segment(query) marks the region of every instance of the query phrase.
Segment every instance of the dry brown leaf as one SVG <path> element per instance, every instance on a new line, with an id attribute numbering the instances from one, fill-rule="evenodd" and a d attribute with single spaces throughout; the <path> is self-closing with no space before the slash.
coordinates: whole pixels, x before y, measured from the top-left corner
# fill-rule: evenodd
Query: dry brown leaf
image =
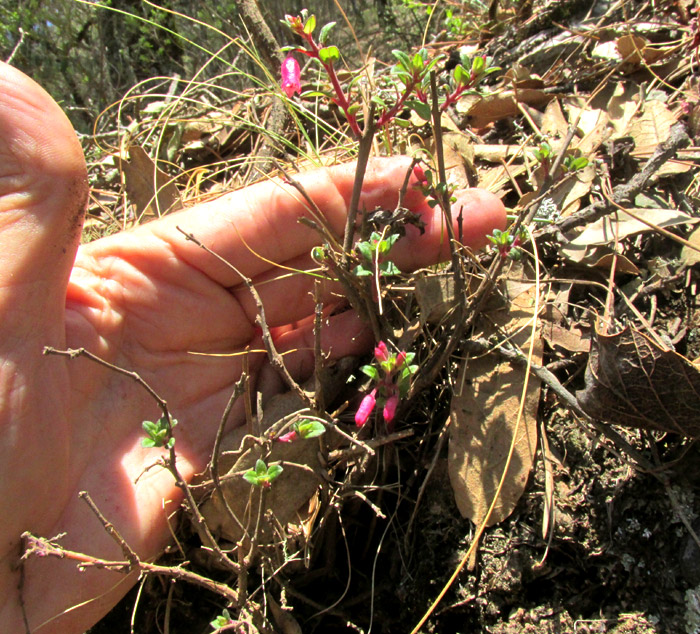
<path id="1" fill-rule="evenodd" d="M 632 261 L 622 254 L 618 253 L 605 253 L 595 260 L 591 262 L 590 266 L 609 272 L 614 260 L 615 268 L 616 273 L 621 273 L 633 275 L 640 275 L 640 270 Z"/>
<path id="2" fill-rule="evenodd" d="M 560 100 L 554 99 L 548 104 L 544 112 L 541 129 L 542 134 L 554 138 L 564 138 L 567 134 L 569 124 L 562 110 Z"/>
<path id="3" fill-rule="evenodd" d="M 493 353 L 479 358 L 466 360 L 460 369 L 458 383 L 462 391 L 452 398 L 448 470 L 457 505 L 462 515 L 479 525 L 485 519 L 506 466 L 506 460 L 513 441 L 514 449 L 499 498 L 487 523 L 490 527 L 509 516 L 523 493 L 532 466 L 537 445 L 537 426 L 536 421 L 540 384 L 534 376 L 530 376 L 522 418 L 517 422 L 517 416 L 526 369 L 503 360 Z M 529 345 L 532 327 L 534 287 L 514 299 L 509 309 L 494 317 L 494 322 L 513 335 L 512 342 L 524 349 Z M 536 332 L 534 362 L 541 363 L 542 343 Z"/>
<path id="4" fill-rule="evenodd" d="M 134 145 L 128 148 L 129 161 L 120 158 L 119 167 L 122 172 L 129 200 L 135 207 L 138 216 L 148 215 L 161 216 L 167 212 L 183 208 L 178 189 L 166 173 L 159 169 L 142 147 Z"/>
<path id="5" fill-rule="evenodd" d="M 616 213 L 606 216 L 588 225 L 584 231 L 571 242 L 571 244 L 588 246 L 614 243 L 616 235 L 618 240 L 635 234 L 653 231 L 655 229 L 621 210 Z M 698 222 L 698 220 L 676 209 L 650 208 L 632 208 L 632 212 L 652 224 L 662 228 L 678 225 Z"/>
<path id="6" fill-rule="evenodd" d="M 293 464 L 302 465 L 317 471 L 321 468 L 319 453 L 326 453 L 324 435 L 319 439 L 299 440 L 290 443 L 274 442 L 269 455 L 264 455 L 262 447 L 245 436 L 245 430 L 239 427 L 228 440 L 229 446 L 236 447 L 237 451 L 225 453 L 220 460 L 220 471 L 222 475 L 222 490 L 234 515 L 249 533 L 254 533 L 262 488 L 252 486 L 242 477 L 245 472 L 253 468 L 257 459 L 263 458 L 267 464 L 284 461 L 284 470 L 265 493 L 262 512 L 272 511 L 277 525 L 284 527 L 290 523 L 300 524 L 304 521 L 304 511 L 321 483 L 320 478 L 308 469 L 293 466 Z M 244 536 L 240 525 L 231 517 L 221 496 L 215 492 L 199 507 L 211 531 L 235 543 Z M 288 409 L 299 409 L 300 404 L 295 395 L 288 393 L 275 398 L 267 405 L 264 417 L 263 429 L 289 415 Z M 269 521 L 262 521 L 259 543 L 270 543 L 279 540 L 281 536 L 275 534 Z"/>
<path id="7" fill-rule="evenodd" d="M 519 89 L 529 88 L 533 88 L 537 89 L 545 87 L 545 83 L 539 75 L 533 74 L 528 67 L 515 63 L 505 72 L 503 77 Z"/>
<path id="8" fill-rule="evenodd" d="M 640 67 L 642 60 L 647 64 L 652 64 L 666 56 L 667 51 L 649 46 L 649 41 L 644 37 L 634 34 L 621 36 L 617 41 L 617 48 L 623 60 L 624 64 L 630 67 Z"/>
<path id="9" fill-rule="evenodd" d="M 562 348 L 570 352 L 589 352 L 591 343 L 590 333 L 584 333 L 581 329 L 574 326 L 567 328 L 546 320 L 540 320 L 542 338 L 552 347 L 557 346 Z"/>
<path id="10" fill-rule="evenodd" d="M 657 147 L 668 139 L 670 129 L 676 122 L 676 117 L 662 101 L 652 100 L 644 103 L 644 112 L 632 119 L 627 132 L 633 139 L 635 143 L 635 150 L 631 153 L 634 157 L 642 160 L 647 159 L 656 151 Z M 690 170 L 692 166 L 673 161 L 668 161 L 661 166 L 656 175 L 665 175 L 683 173 Z"/>
<path id="11" fill-rule="evenodd" d="M 692 266 L 700 262 L 700 252 L 687 246 L 684 246 L 681 251 L 680 258 L 683 263 L 687 266 Z M 688 237 L 688 241 L 698 249 L 700 249 L 700 228 L 696 228 Z"/>
<path id="12" fill-rule="evenodd" d="M 494 163 L 498 163 L 509 160 L 518 155 L 522 156 L 528 153 L 534 152 L 537 148 L 533 146 L 511 145 L 481 144 L 473 144 L 472 147 L 475 158 Z"/>
<path id="13" fill-rule="evenodd" d="M 454 284 L 454 276 L 450 273 L 448 274 L 424 275 L 416 280 L 415 293 L 419 308 L 419 317 L 422 325 L 428 323 L 432 324 L 439 323 L 455 305 Z"/>
<path id="14" fill-rule="evenodd" d="M 475 128 L 482 128 L 495 121 L 520 114 L 518 107 L 518 101 L 536 107 L 545 105 L 554 97 L 538 89 L 527 88 L 515 91 L 509 90 L 499 93 L 491 94 L 481 98 L 472 105 L 467 112 L 471 125 Z"/>
<path id="15" fill-rule="evenodd" d="M 586 386 L 576 396 L 583 410 L 593 417 L 611 423 L 644 429 L 676 433 L 694 438 L 700 435 L 700 371 L 687 359 L 671 350 L 661 348 L 655 341 L 633 328 L 628 327 L 619 333 L 605 336 L 598 331 L 594 337 L 585 378 Z"/>
<path id="16" fill-rule="evenodd" d="M 474 154 L 473 146 L 470 138 L 462 132 L 448 132 L 443 134 L 443 150 L 445 165 L 449 181 L 459 189 L 465 189 L 470 186 L 468 172 L 473 172 Z"/>
<path id="17" fill-rule="evenodd" d="M 614 130 L 612 138 L 619 138 L 625 136 L 628 132 L 629 125 L 638 110 L 640 98 L 638 85 L 632 82 L 626 83 L 618 83 L 613 94 L 609 99 L 607 111 L 610 123 Z"/>
<path id="18" fill-rule="evenodd" d="M 278 631 L 281 634 L 303 634 L 303 630 L 293 615 L 291 611 L 284 610 L 275 600 L 270 593 L 266 593 L 267 604 L 270 608 L 271 613 Z"/>

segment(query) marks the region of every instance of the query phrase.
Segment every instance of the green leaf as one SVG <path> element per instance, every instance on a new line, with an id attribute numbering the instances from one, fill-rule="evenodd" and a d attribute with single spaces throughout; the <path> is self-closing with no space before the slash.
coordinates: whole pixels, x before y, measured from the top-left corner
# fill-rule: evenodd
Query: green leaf
<path id="1" fill-rule="evenodd" d="M 387 261 L 379 264 L 379 270 L 381 274 L 386 275 L 399 275 L 402 273 L 395 264 L 391 261 Z"/>
<path id="2" fill-rule="evenodd" d="M 485 67 L 485 61 L 484 57 L 480 56 L 475 56 L 472 61 L 471 70 L 472 74 L 477 76 L 481 74 Z"/>
<path id="3" fill-rule="evenodd" d="M 332 28 L 336 25 L 336 22 L 329 22 L 323 26 L 319 34 L 318 38 L 320 45 L 324 45 Z"/>
<path id="4" fill-rule="evenodd" d="M 260 476 L 258 476 L 252 469 L 243 475 L 243 478 L 253 486 L 259 486 L 261 482 Z"/>
<path id="5" fill-rule="evenodd" d="M 230 624 L 232 620 L 229 612 L 227 609 L 223 609 L 222 614 L 218 616 L 211 622 L 210 621 L 210 626 L 215 629 L 220 629 L 225 626 Z"/>
<path id="6" fill-rule="evenodd" d="M 309 34 L 313 33 L 316 26 L 316 17 L 312 13 L 306 21 L 304 25 L 304 33 L 308 35 Z"/>
<path id="7" fill-rule="evenodd" d="M 321 61 L 325 64 L 330 64 L 336 61 L 340 58 L 339 49 L 335 46 L 330 46 L 319 49 L 319 57 Z"/>
<path id="8" fill-rule="evenodd" d="M 399 62 L 402 67 L 407 71 L 410 77 L 411 61 L 408 55 L 404 52 L 395 48 L 392 53 Z"/>
<path id="9" fill-rule="evenodd" d="M 390 234 L 385 240 L 388 244 L 390 249 L 393 247 L 400 236 L 398 233 L 393 233 L 395 234 Z"/>
<path id="10" fill-rule="evenodd" d="M 264 475 L 266 474 L 268 469 L 265 463 L 262 459 L 257 459 L 254 469 L 257 475 Z"/>
<path id="11" fill-rule="evenodd" d="M 363 241 L 356 244 L 356 248 L 359 252 L 366 260 L 371 261 L 373 260 L 373 255 L 374 251 L 371 245 L 367 241 Z"/>
<path id="12" fill-rule="evenodd" d="M 589 160 L 585 157 L 577 157 L 571 161 L 570 168 L 573 172 L 584 168 L 589 164 Z"/>
<path id="13" fill-rule="evenodd" d="M 375 366 L 371 365 L 365 365 L 360 368 L 360 371 L 375 381 L 379 381 L 379 371 Z"/>
<path id="14" fill-rule="evenodd" d="M 313 420 L 305 420 L 297 424 L 297 430 L 300 436 L 305 439 L 311 439 L 320 436 L 325 433 L 325 426 L 321 422 Z"/>
<path id="15" fill-rule="evenodd" d="M 358 277 L 368 276 L 372 276 L 373 275 L 372 271 L 366 268 L 362 265 L 357 265 L 353 270 L 353 274 Z"/>
<path id="16" fill-rule="evenodd" d="M 142 438 L 141 443 L 142 447 L 147 448 L 154 448 L 156 447 L 156 443 L 153 439 L 149 437 L 150 438 Z"/>
<path id="17" fill-rule="evenodd" d="M 415 111 L 423 120 L 428 121 L 431 119 L 431 110 L 429 104 L 420 101 L 416 99 L 406 102 L 409 108 Z"/>
<path id="18" fill-rule="evenodd" d="M 398 78 L 402 83 L 407 84 L 412 80 L 412 76 L 410 73 L 403 69 L 403 66 L 396 65 L 391 68 L 391 74 Z"/>
<path id="19" fill-rule="evenodd" d="M 415 73 L 422 71 L 424 64 L 424 59 L 420 51 L 414 55 L 411 61 L 412 69 Z"/>
<path id="20" fill-rule="evenodd" d="M 271 482 L 278 477 L 283 471 L 282 465 L 277 464 L 273 464 L 268 468 L 267 473 L 267 481 Z"/>

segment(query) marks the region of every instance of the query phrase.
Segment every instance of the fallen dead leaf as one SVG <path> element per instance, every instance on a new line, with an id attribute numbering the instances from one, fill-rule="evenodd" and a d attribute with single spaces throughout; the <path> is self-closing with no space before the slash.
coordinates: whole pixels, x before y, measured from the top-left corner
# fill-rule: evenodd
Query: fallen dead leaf
<path id="1" fill-rule="evenodd" d="M 543 117 L 541 129 L 542 134 L 553 139 L 558 138 L 563 138 L 567 135 L 569 123 L 563 113 L 559 99 L 554 99 L 546 106 Z"/>
<path id="2" fill-rule="evenodd" d="M 142 147 L 134 145 L 128 148 L 129 161 L 120 157 L 118 163 L 123 175 L 128 198 L 135 208 L 138 216 L 155 216 L 159 217 L 168 212 L 177 210 L 183 207 L 178 190 L 172 179 L 155 164 Z"/>
<path id="3" fill-rule="evenodd" d="M 614 214 L 608 215 L 588 225 L 583 232 L 570 242 L 574 245 L 583 246 L 609 244 L 614 243 L 616 234 L 618 239 L 622 239 L 631 235 L 652 231 L 653 228 L 627 214 L 623 210 Z M 648 222 L 660 227 L 668 227 L 681 224 L 695 223 L 699 220 L 678 210 L 658 208 L 635 208 L 630 210 Z"/>
<path id="4" fill-rule="evenodd" d="M 640 35 L 632 34 L 620 36 L 617 41 L 617 48 L 624 63 L 630 67 L 639 67 L 642 61 L 647 64 L 653 64 L 666 56 L 667 51 L 657 48 L 651 47 L 649 41 Z"/>
<path id="5" fill-rule="evenodd" d="M 576 396 L 583 410 L 594 418 L 616 424 L 643 429 L 675 433 L 691 437 L 700 436 L 700 371 L 686 358 L 669 349 L 663 349 L 656 342 L 632 327 L 628 327 L 619 333 L 607 336 L 597 332 L 593 339 L 585 380 L 586 386 Z"/>
<path id="6" fill-rule="evenodd" d="M 552 347 L 556 346 L 568 351 L 576 353 L 585 352 L 589 352 L 591 343 L 590 333 L 584 333 L 581 329 L 574 326 L 569 328 L 565 328 L 555 323 L 541 319 L 541 333 L 544 340 Z"/>
<path id="7" fill-rule="evenodd" d="M 263 454 L 266 445 L 251 437 L 246 428 L 236 428 L 225 437 L 219 462 L 222 496 L 215 491 L 201 503 L 200 510 L 211 530 L 233 543 L 244 537 L 244 529 L 249 534 L 254 531 L 259 508 L 263 515 L 269 512 L 274 516 L 274 525 L 268 521 L 261 521 L 258 543 L 262 544 L 283 541 L 293 532 L 302 541 L 318 511 L 317 505 L 310 503 L 323 483 L 321 459 L 328 451 L 329 433 L 310 439 L 298 439 L 290 443 L 272 441 L 269 453 Z M 259 430 L 260 435 L 277 434 L 286 423 L 306 416 L 301 398 L 294 393 L 290 392 L 273 397 L 265 406 Z M 281 462 L 284 470 L 264 495 L 262 506 L 260 500 L 262 493 L 259 487 L 252 486 L 241 477 L 262 457 L 266 463 Z M 354 363 L 350 357 L 339 361 L 323 374 L 322 389 L 325 398 L 338 393 Z M 306 388 L 310 390 L 314 386 L 313 379 Z M 287 531 L 287 535 L 279 534 L 280 528 Z M 237 520 L 232 519 L 230 509 Z M 214 486 L 209 482 L 208 490 Z"/>
<path id="8" fill-rule="evenodd" d="M 475 359 L 467 359 L 460 369 L 458 383 L 462 391 L 452 397 L 448 470 L 457 505 L 462 515 L 480 526 L 486 516 L 506 467 L 506 474 L 499 498 L 487 522 L 488 526 L 498 523 L 510 515 L 523 492 L 532 466 L 537 445 L 537 430 L 536 415 L 538 407 L 540 384 L 534 376 L 530 376 L 522 418 L 517 417 L 526 369 L 502 360 L 494 353 Z M 493 317 L 494 322 L 513 336 L 510 342 L 526 350 L 532 333 L 533 302 L 534 286 L 516 297 L 507 311 Z M 536 333 L 534 362 L 541 363 L 542 341 Z M 515 446 L 510 462 L 506 465 L 511 445 Z"/>
<path id="9" fill-rule="evenodd" d="M 475 128 L 482 128 L 491 123 L 508 117 L 517 116 L 520 112 L 518 108 L 518 101 L 536 107 L 543 106 L 555 97 L 537 89 L 527 88 L 518 91 L 508 90 L 498 93 L 494 93 L 481 98 L 471 105 L 467 113 L 471 125 Z"/>
<path id="10" fill-rule="evenodd" d="M 688 246 L 684 246 L 681 251 L 680 256 L 681 261 L 688 267 L 692 266 L 700 262 L 700 252 L 690 248 Z M 700 250 L 700 228 L 696 228 L 688 237 L 688 241 Z"/>
<path id="11" fill-rule="evenodd" d="M 650 100 L 645 103 L 643 113 L 638 115 L 631 120 L 627 134 L 632 137 L 635 143 L 635 150 L 631 153 L 635 158 L 648 159 L 656 150 L 659 145 L 668 139 L 671 127 L 676 123 L 677 118 L 661 100 Z M 683 173 L 690 170 L 692 166 L 675 161 L 668 161 L 658 170 L 657 175 L 666 175 Z"/>

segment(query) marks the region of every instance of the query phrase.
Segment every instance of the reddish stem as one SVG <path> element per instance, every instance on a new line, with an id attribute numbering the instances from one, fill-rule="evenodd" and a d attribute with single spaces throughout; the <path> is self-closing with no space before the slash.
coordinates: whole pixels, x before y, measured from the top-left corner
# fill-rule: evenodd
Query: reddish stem
<path id="1" fill-rule="evenodd" d="M 358 139 L 362 137 L 362 131 L 359 126 L 356 116 L 349 110 L 350 105 L 346 96 L 341 86 L 332 62 L 328 63 L 324 63 L 321 59 L 319 53 L 320 49 L 310 34 L 302 33 L 302 36 L 309 46 L 311 50 L 311 56 L 319 60 L 327 74 L 330 80 L 336 95 L 335 103 L 342 109 L 344 113 L 352 131 Z"/>

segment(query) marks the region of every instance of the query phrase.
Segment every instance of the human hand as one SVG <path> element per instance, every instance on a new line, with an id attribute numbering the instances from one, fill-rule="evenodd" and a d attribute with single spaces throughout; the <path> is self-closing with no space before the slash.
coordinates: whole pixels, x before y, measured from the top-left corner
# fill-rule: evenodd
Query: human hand
<path id="1" fill-rule="evenodd" d="M 69 123 L 57 105 L 40 87 L 11 67 L 0 64 L 0 496 L 4 506 L 0 532 L 0 624 L 6 632 L 83 632 L 105 614 L 137 579 L 99 570 L 77 571 L 74 561 L 30 558 L 17 570 L 23 531 L 47 537 L 66 532 L 62 545 L 103 559 L 122 559 L 122 553 L 77 494 L 84 489 L 142 559 L 154 559 L 169 541 L 167 516 L 176 509 L 181 497 L 169 471 L 145 468 L 154 463 L 158 451 L 141 447 L 141 421 L 159 418 L 158 405 L 136 382 L 87 360 L 42 355 L 43 347 L 84 348 L 115 365 L 138 372 L 166 401 L 179 424 L 175 430 L 180 471 L 186 479 L 206 466 L 222 411 L 242 370 L 242 355 L 202 357 L 194 352 L 235 353 L 261 347 L 255 326 L 256 308 L 246 287 L 232 270 L 181 235 L 176 226 L 193 235 L 253 280 L 258 288 L 279 350 L 296 351 L 284 358 L 293 376 L 302 381 L 313 369 L 313 337 L 308 317 L 313 311 L 310 276 L 283 276 L 268 260 L 298 269 L 311 268 L 310 251 L 319 238 L 297 220 L 308 213 L 297 192 L 278 181 L 265 182 L 126 232 L 78 248 L 87 184 L 82 150 Z M 403 271 L 444 260 L 449 255 L 439 210 L 431 210 L 416 189 L 409 191 L 404 204 L 421 213 L 427 229 L 421 237 L 412 226 L 391 253 Z M 298 179 L 338 234 L 342 233 L 354 176 L 352 164 L 301 174 Z M 465 243 L 480 247 L 493 228 L 503 228 L 505 213 L 500 201 L 481 190 L 462 193 Z M 371 161 L 363 189 L 362 206 L 393 208 L 410 161 L 404 158 Z M 324 328 L 323 346 L 332 359 L 363 352 L 373 344 L 369 331 L 351 311 L 330 317 Z M 249 370 L 256 389 L 269 390 L 277 381 L 263 354 L 249 354 Z M 235 425 L 244 421 L 240 408 L 231 415 Z M 324 289 L 325 300 L 334 302 L 333 288 Z"/>

